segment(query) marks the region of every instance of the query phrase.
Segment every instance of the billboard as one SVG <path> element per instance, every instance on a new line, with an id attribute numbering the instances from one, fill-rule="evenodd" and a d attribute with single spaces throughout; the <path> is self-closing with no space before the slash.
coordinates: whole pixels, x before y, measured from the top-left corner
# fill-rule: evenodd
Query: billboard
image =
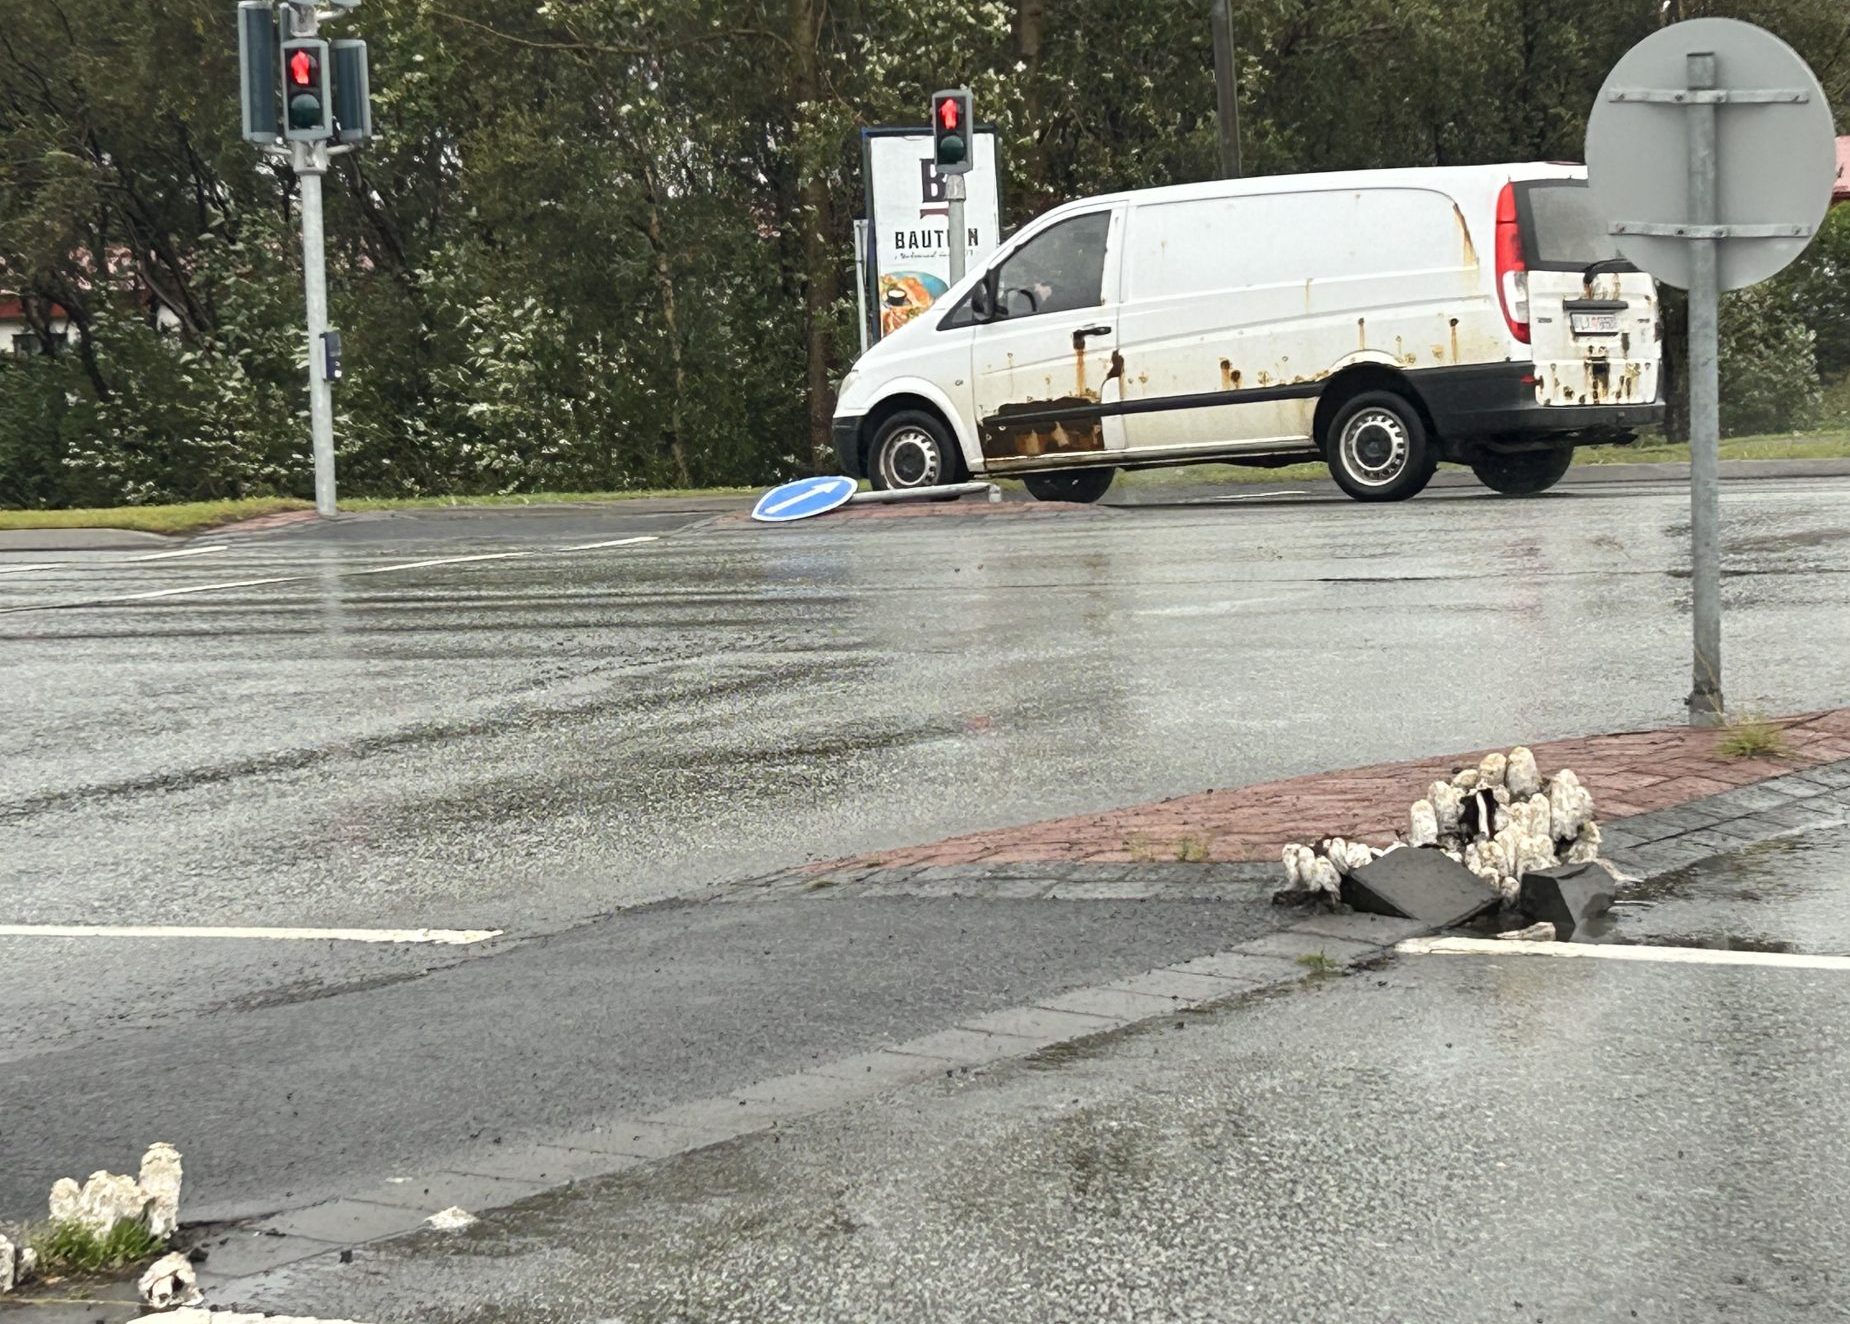
<path id="1" fill-rule="evenodd" d="M 945 178 L 937 173 L 931 128 L 874 128 L 861 131 L 868 217 L 863 295 L 870 341 L 876 340 L 925 310 L 948 289 L 950 252 Z M 968 269 L 980 267 L 1000 241 L 1000 199 L 997 142 L 994 127 L 978 125 L 972 142 L 973 168 L 968 174 L 965 214 Z"/>

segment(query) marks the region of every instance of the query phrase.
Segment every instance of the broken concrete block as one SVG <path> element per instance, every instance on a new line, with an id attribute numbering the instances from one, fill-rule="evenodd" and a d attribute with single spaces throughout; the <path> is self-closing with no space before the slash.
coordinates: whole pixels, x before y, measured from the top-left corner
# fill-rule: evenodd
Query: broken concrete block
<path id="1" fill-rule="evenodd" d="M 142 1159 L 138 1184 L 147 1200 L 146 1211 L 147 1228 L 151 1234 L 164 1240 L 171 1237 L 178 1228 L 181 1190 L 183 1173 L 180 1153 L 170 1143 L 158 1142 L 147 1150 Z"/>
<path id="2" fill-rule="evenodd" d="M 1507 760 L 1504 754 L 1494 752 L 1485 756 L 1480 763 L 1478 784 L 1480 788 L 1494 788 L 1504 785 L 1507 768 Z"/>
<path id="3" fill-rule="evenodd" d="M 14 1244 L 4 1236 L 0 1236 L 0 1295 L 13 1291 L 16 1281 L 18 1255 Z"/>
<path id="4" fill-rule="evenodd" d="M 1453 925 L 1493 907 L 1499 895 L 1468 869 L 1436 850 L 1404 849 L 1390 852 L 1351 874 L 1342 882 L 1341 899 L 1358 911 L 1419 920 L 1438 928 Z"/>
<path id="5" fill-rule="evenodd" d="M 1533 752 L 1527 747 L 1518 747 L 1510 751 L 1506 765 L 1505 784 L 1515 797 L 1526 798 L 1542 790 L 1542 779 Z"/>
<path id="6" fill-rule="evenodd" d="M 1596 862 L 1563 865 L 1530 873 L 1522 879 L 1519 907 L 1530 919 L 1552 923 L 1560 939 L 1571 942 L 1577 929 L 1587 921 L 1607 913 L 1613 901 L 1613 881 L 1606 871 Z"/>
<path id="7" fill-rule="evenodd" d="M 186 1256 L 180 1253 L 171 1253 L 158 1259 L 143 1273 L 136 1285 L 143 1301 L 151 1309 L 159 1311 L 195 1305 L 204 1298 L 198 1287 L 195 1271 Z"/>
<path id="8" fill-rule="evenodd" d="M 1410 828 L 1408 842 L 1409 846 L 1418 847 L 1436 845 L 1439 831 L 1434 806 L 1428 800 L 1416 800 L 1410 808 Z"/>

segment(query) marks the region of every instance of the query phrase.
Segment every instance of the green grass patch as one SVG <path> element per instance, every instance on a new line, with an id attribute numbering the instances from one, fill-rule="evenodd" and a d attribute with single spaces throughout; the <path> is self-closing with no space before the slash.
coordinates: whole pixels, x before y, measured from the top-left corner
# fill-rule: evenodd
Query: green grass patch
<path id="1" fill-rule="evenodd" d="M 760 487 L 671 488 L 596 492 L 554 492 L 389 498 L 360 498 L 340 501 L 340 509 L 347 511 L 361 511 L 479 507 L 510 507 L 573 504 L 603 504 L 642 499 L 688 499 L 754 496 L 766 489 Z"/>
<path id="2" fill-rule="evenodd" d="M 113 1272 L 155 1257 L 165 1250 L 165 1241 L 153 1235 L 141 1221 L 124 1219 L 119 1221 L 106 1233 L 97 1233 L 85 1224 L 75 1221 L 48 1222 L 31 1229 L 27 1241 L 38 1254 L 37 1275 L 42 1278 Z"/>
<path id="3" fill-rule="evenodd" d="M 159 505 L 51 510 L 0 510 L 0 530 L 99 528 L 134 530 L 163 534 L 188 534 L 264 515 L 311 508 L 313 503 L 289 498 L 251 498 L 247 499 Z"/>
<path id="4" fill-rule="evenodd" d="M 1174 849 L 1174 857 L 1178 862 L 1193 863 L 1206 862 L 1209 858 L 1211 842 L 1207 837 L 1185 833 L 1176 843 Z"/>
<path id="5" fill-rule="evenodd" d="M 1314 977 L 1328 976 L 1337 973 L 1340 968 L 1339 963 L 1320 951 L 1315 953 L 1307 953 L 1296 958 L 1298 963 L 1306 967 Z"/>
<path id="6" fill-rule="evenodd" d="M 1716 746 L 1717 756 L 1733 759 L 1745 759 L 1762 757 L 1787 758 L 1791 752 L 1782 727 L 1755 714 L 1741 717 L 1730 717 L 1724 725 Z"/>

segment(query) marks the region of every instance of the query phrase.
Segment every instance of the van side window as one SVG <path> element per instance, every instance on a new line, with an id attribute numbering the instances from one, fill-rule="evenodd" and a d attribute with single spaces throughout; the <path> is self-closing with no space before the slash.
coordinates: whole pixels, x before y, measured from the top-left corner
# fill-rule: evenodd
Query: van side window
<path id="1" fill-rule="evenodd" d="M 998 313 L 1005 317 L 1014 318 L 1096 307 L 1102 302 L 1102 284 L 1111 212 L 1101 211 L 1065 220 L 1030 240 L 1005 260 L 998 273 Z"/>

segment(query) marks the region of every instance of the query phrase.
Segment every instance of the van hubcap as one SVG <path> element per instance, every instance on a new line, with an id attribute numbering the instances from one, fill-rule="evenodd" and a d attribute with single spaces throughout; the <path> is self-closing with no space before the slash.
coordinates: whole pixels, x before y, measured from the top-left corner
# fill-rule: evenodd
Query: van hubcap
<path id="1" fill-rule="evenodd" d="M 1344 468 L 1356 482 L 1373 487 L 1388 485 L 1406 469 L 1410 448 L 1409 439 L 1404 423 L 1392 412 L 1385 409 L 1367 409 L 1348 420 L 1340 440 L 1340 448 Z"/>
<path id="2" fill-rule="evenodd" d="M 882 476 L 888 488 L 911 488 L 931 485 L 937 481 L 941 466 L 937 442 L 922 429 L 908 428 L 897 432 L 888 438 L 881 455 Z"/>

